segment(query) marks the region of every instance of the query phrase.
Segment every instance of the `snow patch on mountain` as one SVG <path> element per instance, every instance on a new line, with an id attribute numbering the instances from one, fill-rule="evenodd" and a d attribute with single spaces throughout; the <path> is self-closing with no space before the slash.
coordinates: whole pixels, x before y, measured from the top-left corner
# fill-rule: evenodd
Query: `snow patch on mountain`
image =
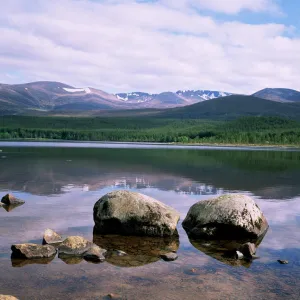
<path id="1" fill-rule="evenodd" d="M 128 96 L 126 97 L 121 97 L 121 96 L 117 94 L 117 96 L 116 94 L 117 99 L 125 101 L 128 101 Z"/>
<path id="2" fill-rule="evenodd" d="M 140 103 L 143 102 L 151 100 L 153 97 L 153 95 L 151 94 L 140 92 L 133 92 L 129 93 L 121 93 L 114 95 L 118 98 L 117 99 L 124 101 L 131 101 Z"/>
<path id="3" fill-rule="evenodd" d="M 233 94 L 225 92 L 219 91 L 201 90 L 180 90 L 175 93 L 178 95 L 185 98 L 191 98 L 193 99 L 197 98 L 201 101 L 215 99 L 215 98 L 224 97 L 232 95 Z"/>
<path id="4" fill-rule="evenodd" d="M 65 91 L 71 93 L 84 92 L 88 94 L 91 93 L 91 92 L 90 88 L 63 88 Z"/>

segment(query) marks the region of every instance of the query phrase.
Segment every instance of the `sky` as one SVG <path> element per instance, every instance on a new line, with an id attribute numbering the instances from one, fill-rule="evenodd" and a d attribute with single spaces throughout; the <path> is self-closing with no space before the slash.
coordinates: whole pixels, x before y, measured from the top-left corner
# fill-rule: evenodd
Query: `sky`
<path id="1" fill-rule="evenodd" d="M 10 0 L 0 7 L 0 82 L 11 84 L 38 81 L 59 81 L 75 87 L 94 87 L 111 93 L 141 91 L 152 93 L 192 89 L 205 89 L 250 94 L 267 87 L 293 88 L 300 91 L 300 1 L 295 0 L 109 0 Z"/>

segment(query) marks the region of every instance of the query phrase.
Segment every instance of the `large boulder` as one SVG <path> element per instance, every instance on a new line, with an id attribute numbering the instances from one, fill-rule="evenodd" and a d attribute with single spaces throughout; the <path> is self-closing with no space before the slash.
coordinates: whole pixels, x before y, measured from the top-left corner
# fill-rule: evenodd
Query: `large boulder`
<path id="1" fill-rule="evenodd" d="M 59 245 L 58 250 L 60 256 L 65 255 L 77 256 L 81 256 L 82 255 L 92 247 L 93 243 L 80 236 L 71 236 L 67 238 Z"/>
<path id="2" fill-rule="evenodd" d="M 127 191 L 114 191 L 103 196 L 94 206 L 94 210 L 95 232 L 103 234 L 114 234 L 140 236 L 170 236 L 177 232 L 176 227 L 180 217 L 179 213 L 172 208 L 150 197 L 139 193 Z"/>
<path id="3" fill-rule="evenodd" d="M 198 202 L 191 207 L 185 219 L 182 224 L 188 235 L 193 238 L 232 239 L 256 239 L 263 235 L 269 227 L 266 219 L 257 205 L 251 197 L 245 195 L 235 194 L 221 195 L 218 198 L 206 200 Z"/>
<path id="4" fill-rule="evenodd" d="M 16 258 L 37 259 L 40 258 L 48 258 L 53 256 L 56 254 L 56 250 L 53 246 L 49 245 L 42 245 L 27 243 L 29 244 L 16 244 L 11 246 L 12 254 L 13 257 Z"/>
<path id="5" fill-rule="evenodd" d="M 25 203 L 26 202 L 22 200 L 17 198 L 11 194 L 9 194 L 5 195 L 2 199 L 1 202 L 6 205 L 11 205 L 15 206 L 16 205 L 20 205 Z"/>

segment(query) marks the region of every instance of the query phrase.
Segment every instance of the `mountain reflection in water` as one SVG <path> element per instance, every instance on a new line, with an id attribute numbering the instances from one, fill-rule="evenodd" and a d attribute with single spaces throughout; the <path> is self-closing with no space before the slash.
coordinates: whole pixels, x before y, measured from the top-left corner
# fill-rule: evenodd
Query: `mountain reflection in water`
<path id="1" fill-rule="evenodd" d="M 79 186 L 86 190 L 95 190 L 109 186 L 142 189 L 152 187 L 189 194 L 208 195 L 219 194 L 225 191 L 232 190 L 251 191 L 257 196 L 280 199 L 292 198 L 300 194 L 300 188 L 298 181 L 300 174 L 300 152 L 258 151 L 195 150 L 149 149 L 108 149 L 32 148 L 2 148 L 7 158 L 0 161 L 1 168 L 6 171 L 0 173 L 0 188 L 7 190 L 13 190 L 22 191 L 38 195 L 49 195 L 65 193 L 67 185 Z"/>

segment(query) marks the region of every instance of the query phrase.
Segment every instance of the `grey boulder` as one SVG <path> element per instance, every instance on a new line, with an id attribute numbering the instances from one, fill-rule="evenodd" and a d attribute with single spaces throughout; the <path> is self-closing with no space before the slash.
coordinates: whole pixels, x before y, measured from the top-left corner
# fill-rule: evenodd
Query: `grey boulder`
<path id="1" fill-rule="evenodd" d="M 11 246 L 12 254 L 13 257 L 18 258 L 34 259 L 41 258 L 48 258 L 54 256 L 56 253 L 56 248 L 50 245 L 41 245 L 28 243 L 26 244 L 16 244 Z"/>
<path id="2" fill-rule="evenodd" d="M 213 239 L 217 238 L 226 239 L 256 239 L 264 235 L 268 228 L 268 224 L 266 219 L 257 205 L 251 197 L 245 195 L 235 194 L 227 194 L 216 198 L 197 202 L 190 209 L 182 225 L 189 237 L 198 238 L 209 238 Z"/>
<path id="3" fill-rule="evenodd" d="M 95 232 L 102 234 L 113 234 L 139 236 L 171 236 L 177 232 L 176 227 L 180 217 L 179 213 L 172 208 L 148 196 L 139 193 L 121 190 L 109 193 L 102 197 L 94 206 L 94 212 Z"/>

